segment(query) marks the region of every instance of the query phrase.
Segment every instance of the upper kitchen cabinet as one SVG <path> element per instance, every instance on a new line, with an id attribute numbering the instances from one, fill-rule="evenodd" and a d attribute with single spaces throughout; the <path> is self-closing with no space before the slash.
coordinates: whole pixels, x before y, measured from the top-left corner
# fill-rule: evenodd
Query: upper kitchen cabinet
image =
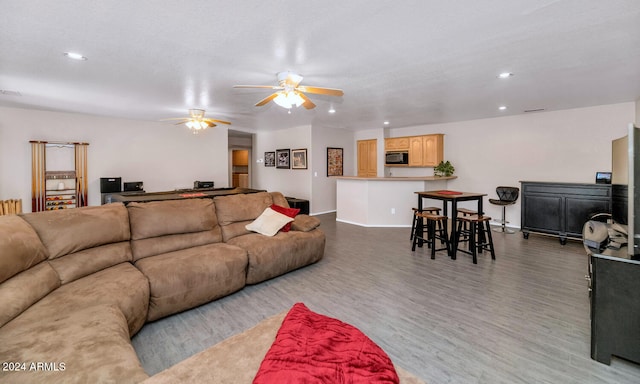
<path id="1" fill-rule="evenodd" d="M 422 166 L 429 167 L 434 167 L 438 165 L 444 159 L 443 150 L 444 145 L 443 140 L 443 134 L 435 134 L 429 135 L 422 136 Z M 411 163 L 411 152 L 409 158 Z"/>
<path id="2" fill-rule="evenodd" d="M 443 139 L 444 134 L 433 134 L 427 135 L 406 137 L 390 138 L 385 139 L 385 151 L 408 151 L 408 164 L 401 166 L 418 167 L 435 167 L 444 159 L 443 150 L 444 146 Z"/>
<path id="3" fill-rule="evenodd" d="M 385 138 L 385 151 L 392 151 L 409 150 L 410 146 L 410 137 L 400 137 L 396 138 Z"/>
<path id="4" fill-rule="evenodd" d="M 232 165 L 235 166 L 248 166 L 248 150 L 233 150 L 232 153 Z"/>

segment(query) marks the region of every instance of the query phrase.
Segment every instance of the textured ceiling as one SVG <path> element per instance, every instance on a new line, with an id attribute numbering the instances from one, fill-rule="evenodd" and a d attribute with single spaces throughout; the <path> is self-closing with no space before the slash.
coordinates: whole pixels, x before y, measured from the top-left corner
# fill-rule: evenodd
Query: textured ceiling
<path id="1" fill-rule="evenodd" d="M 189 108 L 205 108 L 208 117 L 232 121 L 232 126 L 260 130 L 311 124 L 353 130 L 379 128 L 386 119 L 395 127 L 493 117 L 542 108 L 554 110 L 631 101 L 640 99 L 640 5 L 638 0 L 522 0 L 394 1 L 362 0 L 284 1 L 240 1 L 186 0 L 181 2 L 151 1 L 0 0 L 0 90 L 20 92 L 0 94 L 0 105 L 82 113 L 154 121 L 170 117 L 186 116 Z M 260 108 L 252 106 L 271 92 L 263 89 L 233 89 L 234 84 L 276 85 L 276 73 L 287 69 L 305 76 L 302 84 L 344 89 L 344 97 L 309 95 L 318 106 L 315 110 L 294 109 L 291 114 L 272 103 Z M 72 61 L 62 54 L 69 51 L 78 52 L 88 57 L 88 61 Z M 502 71 L 514 72 L 514 76 L 503 81 L 495 77 Z M 328 114 L 329 107 L 335 107 L 336 114 Z M 509 108 L 499 112 L 500 104 Z"/>

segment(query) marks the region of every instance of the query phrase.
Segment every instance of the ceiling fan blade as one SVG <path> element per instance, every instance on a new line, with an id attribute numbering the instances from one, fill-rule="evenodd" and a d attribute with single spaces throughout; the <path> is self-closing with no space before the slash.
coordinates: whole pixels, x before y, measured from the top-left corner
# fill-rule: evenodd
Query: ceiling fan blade
<path id="1" fill-rule="evenodd" d="M 316 105 L 305 95 L 302 93 L 298 93 L 300 96 L 304 101 L 304 102 L 302 105 L 307 109 L 311 109 L 315 108 Z"/>
<path id="2" fill-rule="evenodd" d="M 205 122 L 214 124 L 215 127 L 215 124 L 213 123 L 225 124 L 230 125 L 231 123 L 226 121 L 215 119 L 205 118 L 207 119 L 204 119 Z"/>
<path id="3" fill-rule="evenodd" d="M 184 120 L 178 122 L 173 125 L 179 125 L 184 124 L 189 121 L 188 119 L 184 119 Z"/>
<path id="4" fill-rule="evenodd" d="M 281 90 L 285 88 L 281 86 L 273 86 L 253 85 L 234 85 L 233 88 L 263 88 L 268 89 Z"/>
<path id="5" fill-rule="evenodd" d="M 343 96 L 344 94 L 343 90 L 338 89 L 318 87 L 308 86 L 300 86 L 296 89 L 302 92 L 307 92 L 307 93 L 327 95 L 334 96 Z"/>
<path id="6" fill-rule="evenodd" d="M 262 106 L 266 104 L 277 97 L 278 95 L 277 93 L 273 93 L 255 104 L 255 106 Z"/>

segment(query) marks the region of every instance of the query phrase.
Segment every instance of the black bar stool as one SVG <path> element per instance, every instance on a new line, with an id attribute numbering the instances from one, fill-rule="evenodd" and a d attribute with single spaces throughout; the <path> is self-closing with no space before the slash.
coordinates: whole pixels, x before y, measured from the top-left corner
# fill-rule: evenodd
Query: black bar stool
<path id="1" fill-rule="evenodd" d="M 515 204 L 519 196 L 519 188 L 517 187 L 500 186 L 496 188 L 496 193 L 500 199 L 489 199 L 489 203 L 496 205 L 501 206 L 502 210 L 501 226 L 493 230 L 497 232 L 502 232 L 510 234 L 516 233 L 513 230 L 506 228 L 506 223 L 509 223 L 506 220 L 506 206 Z"/>
<path id="2" fill-rule="evenodd" d="M 484 250 L 490 251 L 492 260 L 495 260 L 495 252 L 491 233 L 490 222 L 491 218 L 487 216 L 477 215 L 471 215 L 467 216 L 458 217 L 458 224 L 455 237 L 458 251 L 472 255 L 473 264 L 477 264 L 477 254 L 482 252 Z M 459 247 L 459 243 L 469 241 L 469 250 L 464 250 Z"/>
<path id="3" fill-rule="evenodd" d="M 431 259 L 435 259 L 435 252 L 437 251 L 446 250 L 448 255 L 450 252 L 450 245 L 447 226 L 447 217 L 441 215 L 424 212 L 418 212 L 417 209 L 414 215 L 420 220 L 426 219 L 427 223 L 426 227 L 427 237 L 424 237 L 424 226 L 422 233 L 415 232 L 413 238 L 412 247 L 412 251 L 414 251 L 419 240 L 423 240 L 429 244 L 431 249 Z M 446 247 L 437 249 L 436 246 L 436 240 L 440 240 L 441 243 Z"/>
<path id="4" fill-rule="evenodd" d="M 414 214 L 419 211 L 418 208 L 412 208 L 413 212 L 413 219 L 411 231 L 410 236 L 410 240 L 413 240 L 415 232 L 417 227 L 418 222 L 418 218 L 419 217 Z M 423 208 L 421 212 L 425 212 L 433 214 L 440 214 L 441 209 L 437 207 L 426 207 L 428 208 Z"/>
<path id="5" fill-rule="evenodd" d="M 460 216 L 460 213 L 463 217 L 467 216 L 476 215 L 479 213 L 477 211 L 465 208 L 457 208 L 457 212 Z M 469 232 L 468 223 L 464 222 L 464 232 L 463 230 L 461 234 L 468 235 Z M 462 241 L 464 241 L 469 240 L 465 237 Z M 452 228 L 453 231 L 456 228 Z"/>

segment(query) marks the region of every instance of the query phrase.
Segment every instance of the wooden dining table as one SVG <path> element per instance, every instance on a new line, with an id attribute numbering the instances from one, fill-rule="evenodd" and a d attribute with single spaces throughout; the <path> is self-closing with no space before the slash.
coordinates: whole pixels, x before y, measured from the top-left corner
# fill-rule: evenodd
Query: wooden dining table
<path id="1" fill-rule="evenodd" d="M 456 236 L 457 214 L 457 203 L 461 201 L 477 201 L 477 214 L 483 214 L 483 197 L 488 195 L 482 193 L 464 192 L 445 190 L 434 190 L 432 191 L 427 191 L 415 192 L 418 196 L 418 210 L 422 211 L 423 205 L 423 199 L 433 199 L 443 201 L 443 215 L 448 217 L 448 202 L 451 202 L 452 207 L 450 241 L 450 256 L 452 259 L 456 259 L 457 246 Z M 422 233 L 423 229 L 423 224 L 422 220 L 418 220 L 416 231 L 420 231 L 417 233 Z M 422 246 L 423 240 L 419 240 L 418 245 Z"/>

